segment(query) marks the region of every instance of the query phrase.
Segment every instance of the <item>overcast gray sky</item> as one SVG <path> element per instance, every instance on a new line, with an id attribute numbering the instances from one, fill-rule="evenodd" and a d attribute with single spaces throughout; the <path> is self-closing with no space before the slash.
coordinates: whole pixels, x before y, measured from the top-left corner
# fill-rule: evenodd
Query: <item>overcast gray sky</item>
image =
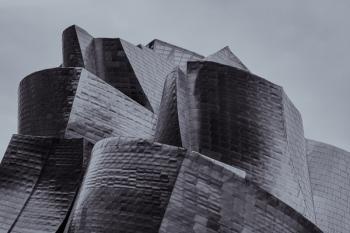
<path id="1" fill-rule="evenodd" d="M 283 87 L 303 116 L 306 137 L 332 144 L 350 151 L 350 126 L 349 122 L 350 110 L 350 71 L 349 67 L 350 57 L 350 0 L 344 0 L 179 0 L 127 0 L 123 1 L 113 0 L 32 0 L 28 1 L 10 0 L 0 0 L 0 75 L 1 79 L 0 92 L 0 158 L 4 152 L 12 134 L 17 132 L 17 90 L 20 79 L 37 70 L 58 66 L 61 62 L 61 33 L 67 27 L 73 24 L 79 25 L 97 37 L 120 37 L 135 44 L 146 43 L 155 38 L 161 39 L 198 52 L 204 55 L 208 55 L 228 45 L 233 51 L 248 67 L 251 71 Z"/>

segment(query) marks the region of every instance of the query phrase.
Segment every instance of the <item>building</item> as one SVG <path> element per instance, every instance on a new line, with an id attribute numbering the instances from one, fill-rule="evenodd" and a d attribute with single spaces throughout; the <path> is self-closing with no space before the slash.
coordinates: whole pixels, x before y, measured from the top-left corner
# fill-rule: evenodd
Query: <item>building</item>
<path id="1" fill-rule="evenodd" d="M 132 44 L 119 38 L 95 38 L 78 26 L 74 25 L 63 31 L 63 60 L 61 66 L 32 73 L 21 81 L 18 93 L 18 133 L 12 137 L 0 167 L 0 232 L 17 232 L 21 233 L 44 232 L 86 233 L 90 232 L 167 233 L 230 233 L 308 233 L 312 232 L 337 233 L 350 233 L 350 153 L 323 143 L 305 139 L 301 115 L 281 87 L 253 73 L 226 47 L 206 57 L 197 53 L 156 39 L 145 46 Z"/>

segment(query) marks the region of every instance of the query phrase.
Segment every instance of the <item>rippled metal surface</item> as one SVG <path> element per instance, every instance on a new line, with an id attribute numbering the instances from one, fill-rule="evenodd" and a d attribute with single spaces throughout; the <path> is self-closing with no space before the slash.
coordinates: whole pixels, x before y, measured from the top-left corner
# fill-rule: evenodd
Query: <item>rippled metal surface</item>
<path id="1" fill-rule="evenodd" d="M 69 215 L 70 210 L 79 187 L 83 173 L 83 140 L 79 139 L 63 139 L 18 135 L 14 135 L 11 140 L 0 166 L 0 214 L 1 218 L 0 225 L 1 232 L 16 232 L 20 233 L 41 232 L 55 232 L 64 227 L 64 221 Z"/>
<path id="2" fill-rule="evenodd" d="M 53 136 L 60 137 L 64 135 L 76 90 L 77 84 L 79 80 L 81 69 L 77 68 L 54 68 L 36 72 L 27 76 L 20 83 L 18 93 L 18 133 L 26 135 L 47 136 Z"/>
<path id="3" fill-rule="evenodd" d="M 111 232 L 119 232 L 150 233 L 157 232 L 167 205 L 180 167 L 185 154 L 185 150 L 180 148 L 162 144 L 154 143 L 141 139 L 133 140 L 122 138 L 110 138 L 101 141 L 95 145 L 92 153 L 92 157 L 72 216 L 68 226 L 68 232 L 80 232 L 84 233 L 89 232 L 104 233 Z"/>
<path id="4" fill-rule="evenodd" d="M 261 187 L 294 208 L 312 221 L 314 221 L 315 217 L 306 158 L 302 123 L 298 112 L 288 99 L 281 87 L 241 69 L 212 62 L 188 62 L 187 77 L 180 79 L 180 86 L 183 90 L 179 92 L 183 96 L 178 109 L 182 108 L 184 113 L 178 115 L 183 138 L 183 146 L 192 151 L 197 151 L 212 158 L 240 168 L 249 173 L 254 181 Z"/>
<path id="5" fill-rule="evenodd" d="M 311 233 L 322 232 L 314 224 L 307 220 L 299 213 L 269 193 L 262 189 L 239 172 L 231 169 L 228 169 L 220 163 L 206 158 L 200 154 L 193 152 L 190 156 L 186 157 L 181 168 L 164 217 L 159 232 L 164 233 L 184 233 L 207 232 L 238 232 L 251 233 L 255 232 L 264 233 Z"/>

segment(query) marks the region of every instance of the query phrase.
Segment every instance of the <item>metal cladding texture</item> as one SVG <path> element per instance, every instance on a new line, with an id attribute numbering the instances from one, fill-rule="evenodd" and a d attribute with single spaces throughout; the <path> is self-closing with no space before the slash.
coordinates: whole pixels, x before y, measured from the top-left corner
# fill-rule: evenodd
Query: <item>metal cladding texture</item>
<path id="1" fill-rule="evenodd" d="M 281 87 L 251 73 L 238 57 L 227 46 L 207 57 L 157 39 L 145 46 L 132 44 L 119 38 L 95 38 L 83 29 L 74 25 L 63 31 L 63 62 L 60 67 L 36 72 L 24 78 L 19 85 L 18 134 L 13 136 L 0 167 L 0 232 L 33 233 L 94 233 L 157 233 L 225 232 L 256 233 L 322 233 L 350 233 L 350 153 L 325 144 L 305 139 L 301 115 Z"/>
<path id="2" fill-rule="evenodd" d="M 0 166 L 0 214 L 1 218 L 0 227 L 0 232 L 16 232 L 20 233 L 43 232 L 58 232 L 67 218 L 80 184 L 83 170 L 83 139 L 77 139 L 72 140 L 47 137 L 42 137 L 18 135 L 13 135 L 4 157 Z"/>
<path id="3" fill-rule="evenodd" d="M 210 61 L 218 63 L 225 65 L 231 66 L 242 69 L 248 71 L 248 69 L 240 60 L 236 55 L 235 56 L 227 45 L 226 47 L 225 47 L 217 52 L 209 56 L 202 60 L 209 61 Z"/>
<path id="4" fill-rule="evenodd" d="M 297 111 L 286 98 L 282 88 L 261 78 L 243 70 L 233 67 L 211 62 L 188 62 L 187 79 L 178 79 L 183 82 L 180 86 L 185 90 L 178 92 L 185 94 L 182 98 L 188 101 L 180 101 L 185 107 L 178 106 L 179 110 L 183 108 L 186 113 L 178 116 L 182 118 L 184 114 L 186 119 L 179 119 L 183 146 L 192 151 L 197 151 L 212 158 L 247 171 L 252 176 L 252 180 L 264 189 L 277 197 L 314 222 L 315 217 L 306 158 L 302 123 Z"/>
<path id="5" fill-rule="evenodd" d="M 130 140 L 120 137 L 106 139 L 99 142 L 94 147 L 91 160 L 85 177 L 74 209 L 66 231 L 72 233 L 76 233 L 81 232 L 85 233 L 92 232 L 96 233 L 101 232 L 105 233 L 109 232 L 152 233 L 157 232 L 167 205 L 180 167 L 185 154 L 185 150 L 177 147 L 155 143 L 142 139 L 136 139 Z"/>
<path id="6" fill-rule="evenodd" d="M 26 77 L 20 82 L 18 94 L 19 95 L 18 106 L 18 133 L 20 134 L 40 136 L 54 136 L 58 137 L 63 136 L 65 131 L 72 105 L 81 70 L 82 69 L 70 68 L 54 68 L 36 72 Z"/>
<path id="7" fill-rule="evenodd" d="M 159 55 L 146 47 L 138 47 L 126 41 L 120 39 L 106 38 L 94 38 L 82 29 L 76 26 L 71 26 L 63 32 L 63 66 L 66 67 L 72 66 L 83 67 L 139 103 L 157 114 L 159 107 L 166 75 L 176 66 Z"/>
<path id="8" fill-rule="evenodd" d="M 156 116 L 150 111 L 131 99 L 96 76 L 83 69 L 79 82 L 69 118 L 65 135 L 68 138 L 77 138 L 82 137 L 94 144 L 101 139 L 114 136 L 137 137 L 149 139 L 153 139 L 156 122 Z"/>
<path id="9" fill-rule="evenodd" d="M 165 214 L 160 229 L 159 233 L 184 233 L 207 232 L 238 232 L 251 233 L 255 232 L 264 233 L 311 233 L 322 232 L 311 222 L 307 220 L 299 213 L 272 195 L 250 181 L 248 177 L 245 177 L 245 172 L 209 158 L 194 152 L 184 160 L 177 179 Z"/>
<path id="10" fill-rule="evenodd" d="M 350 232 L 350 161 L 350 152 L 348 152 L 333 146 L 319 142 L 310 140 L 307 140 L 307 156 L 309 167 L 310 177 L 316 215 L 316 224 L 325 232 L 331 233 L 342 232 Z"/>
<path id="11" fill-rule="evenodd" d="M 126 41 L 121 40 L 124 50 L 137 77 L 146 95 L 149 100 L 154 113 L 157 114 L 159 110 L 160 103 L 163 91 L 164 84 L 166 77 L 173 69 L 175 65 L 163 59 L 156 53 L 152 50 L 146 47 L 140 48 Z"/>
<path id="12" fill-rule="evenodd" d="M 182 146 L 178 117 L 177 100 L 177 92 L 178 88 L 177 87 L 178 77 L 180 76 L 184 77 L 184 73 L 178 68 L 176 68 L 168 75 L 165 84 L 161 103 L 159 112 L 158 117 L 155 134 L 155 141 L 166 144 L 177 146 Z"/>
<path id="13" fill-rule="evenodd" d="M 184 71 L 186 70 L 187 62 L 193 60 L 199 60 L 204 58 L 205 57 L 201 55 L 186 49 L 168 43 L 157 39 L 156 39 L 152 41 L 145 47 L 147 47 L 151 49 L 158 54 L 164 59 L 165 59 L 179 67 Z"/>
<path id="14" fill-rule="evenodd" d="M 63 67 L 82 67 L 94 73 L 96 71 L 95 56 L 95 50 L 94 39 L 91 35 L 81 28 L 75 25 L 73 25 L 64 30 L 62 37 Z"/>

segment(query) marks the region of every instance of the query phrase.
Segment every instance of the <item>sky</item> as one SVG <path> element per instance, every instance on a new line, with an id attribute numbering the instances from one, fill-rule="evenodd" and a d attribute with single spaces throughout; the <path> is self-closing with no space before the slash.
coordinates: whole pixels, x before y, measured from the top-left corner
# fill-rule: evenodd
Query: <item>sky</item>
<path id="1" fill-rule="evenodd" d="M 20 80 L 32 72 L 60 65 L 62 61 L 61 42 L 61 33 L 67 27 L 75 23 L 96 37 L 119 37 L 135 44 L 146 44 L 155 38 L 160 39 L 203 54 L 208 55 L 228 45 L 232 50 L 252 72 L 270 81 L 282 86 L 302 115 L 306 137 L 331 144 L 350 151 L 350 93 L 349 89 L 350 83 L 350 0 L 344 0 L 209 0 L 129 0 L 125 1 L 113 0 L 33 0 L 29 1 L 11 0 L 0 0 L 0 159 L 5 151 L 12 134 L 17 133 L 17 91 Z"/>

